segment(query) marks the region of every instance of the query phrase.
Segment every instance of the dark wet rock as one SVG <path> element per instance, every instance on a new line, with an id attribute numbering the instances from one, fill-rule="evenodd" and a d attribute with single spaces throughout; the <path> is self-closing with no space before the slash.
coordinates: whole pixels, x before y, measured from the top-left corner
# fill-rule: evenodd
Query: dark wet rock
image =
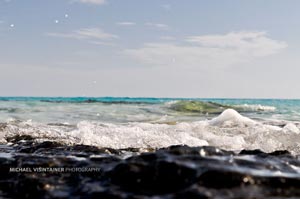
<path id="1" fill-rule="evenodd" d="M 110 172 L 109 176 L 112 183 L 118 186 L 127 191 L 139 194 L 151 195 L 158 194 L 163 194 L 175 192 L 183 189 L 187 187 L 196 182 L 197 178 L 197 170 L 189 167 L 172 162 L 161 160 L 157 157 L 153 157 L 153 159 L 146 159 L 146 161 L 139 161 L 142 159 L 138 158 L 137 160 L 131 159 L 130 162 L 124 163 L 118 165 Z"/>
<path id="2" fill-rule="evenodd" d="M 201 147 L 173 146 L 148 153 L 140 153 L 141 149 L 124 149 L 120 150 L 80 145 L 66 146 L 53 142 L 36 143 L 31 140 L 15 139 L 15 143 L 9 146 L 0 144 L 0 198 L 98 198 L 113 199 L 117 198 L 136 199 L 169 199 L 174 198 L 178 199 L 225 198 L 295 198 L 300 197 L 300 176 L 299 172 L 300 160 L 297 156 L 293 156 L 286 151 L 278 151 L 271 153 L 265 153 L 258 150 L 249 151 L 243 150 L 239 154 L 229 151 L 222 150 L 214 147 Z M 57 168 L 71 169 L 98 168 L 90 172 L 71 170 L 62 172 L 50 171 L 36 172 L 36 168 L 52 169 Z M 23 168 L 23 171 L 10 171 L 12 168 Z"/>
<path id="3" fill-rule="evenodd" d="M 12 137 L 8 137 L 6 138 L 7 142 L 15 142 L 13 143 L 20 141 L 26 140 L 28 141 L 36 139 L 31 136 L 27 135 L 16 135 Z"/>
<path id="4" fill-rule="evenodd" d="M 243 155 L 256 155 L 267 154 L 262 151 L 258 149 L 254 149 L 256 150 L 243 150 L 238 154 Z"/>
<path id="5" fill-rule="evenodd" d="M 39 151 L 40 150 L 48 150 L 52 148 L 62 146 L 59 144 L 54 142 L 46 141 L 41 143 L 28 142 L 28 143 L 27 147 L 26 145 L 22 145 L 20 146 L 18 151 L 21 153 L 35 153 Z"/>
<path id="6" fill-rule="evenodd" d="M 220 156 L 229 155 L 233 155 L 234 153 L 230 151 L 227 151 L 216 148 L 211 146 L 195 147 L 191 147 L 179 145 L 174 145 L 176 146 L 170 146 L 170 147 L 159 150 L 157 151 L 169 152 L 170 154 L 179 155 L 197 155 L 201 154 L 201 151 L 205 153 L 205 155 L 211 156 L 214 155 Z"/>
<path id="7" fill-rule="evenodd" d="M 254 150 L 243 150 L 238 154 L 243 155 L 254 155 L 267 156 L 265 157 L 270 156 L 278 156 L 287 155 L 291 155 L 291 153 L 289 151 L 285 150 L 280 150 L 269 153 L 266 153 L 258 149 Z"/>
<path id="8" fill-rule="evenodd" d="M 271 155 L 276 156 L 285 155 L 291 155 L 291 153 L 289 151 L 285 150 L 278 150 L 280 151 L 275 151 L 268 154 Z"/>
<path id="9" fill-rule="evenodd" d="M 173 197 L 176 199 L 181 199 L 185 198 L 190 199 L 208 199 L 212 197 L 210 196 L 212 196 L 210 192 L 203 192 L 198 190 L 194 190 L 190 189 L 192 190 L 185 190 L 187 191 L 180 192 Z"/>
<path id="10" fill-rule="evenodd" d="M 216 189 L 223 188 L 231 188 L 241 186 L 243 183 L 243 178 L 246 176 L 238 172 L 225 171 L 217 170 L 209 170 L 205 172 L 200 176 L 199 181 L 200 185 L 205 186 L 203 187 L 218 188 Z"/>

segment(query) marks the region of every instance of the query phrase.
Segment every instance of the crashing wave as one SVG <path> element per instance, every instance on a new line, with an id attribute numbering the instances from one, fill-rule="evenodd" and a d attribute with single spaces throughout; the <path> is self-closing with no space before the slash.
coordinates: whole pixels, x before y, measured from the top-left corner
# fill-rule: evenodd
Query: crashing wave
<path id="1" fill-rule="evenodd" d="M 230 106 L 224 105 L 217 103 L 213 102 L 195 101 L 175 101 L 171 103 L 168 103 L 170 109 L 180 112 L 187 112 L 209 114 L 218 114 L 228 108 L 232 108 Z"/>
<path id="2" fill-rule="evenodd" d="M 276 107 L 272 106 L 266 106 L 258 104 L 244 104 L 242 105 L 235 105 L 233 106 L 235 109 L 247 111 L 274 111 L 276 110 Z"/>
<path id="3" fill-rule="evenodd" d="M 239 105 L 227 105 L 214 102 L 198 101 L 188 101 L 182 100 L 184 101 L 176 101 L 168 102 L 167 104 L 171 110 L 174 110 L 180 112 L 193 113 L 214 114 L 219 114 L 223 112 L 224 110 L 229 109 L 234 109 L 240 112 L 246 112 L 267 111 L 275 111 L 277 107 L 269 106 L 265 106 L 258 104 L 251 105 L 247 104 Z"/>
<path id="4" fill-rule="evenodd" d="M 223 113 L 211 120 L 192 122 L 182 122 L 174 124 L 157 124 L 140 122 L 136 123 L 115 124 L 86 121 L 80 121 L 76 126 L 68 125 L 42 124 L 29 121 L 25 122 L 15 121 L 8 122 L 0 126 L 0 140 L 7 142 L 11 141 L 17 136 L 28 136 L 37 141 L 51 140 L 70 145 L 76 144 L 80 144 L 119 149 L 124 148 L 157 148 L 166 147 L 172 145 L 181 145 L 198 146 L 209 145 L 219 147 L 227 150 L 260 149 L 266 152 L 271 152 L 277 150 L 288 150 L 294 153 L 300 154 L 300 148 L 299 125 L 288 122 L 284 127 L 273 125 L 265 124 L 240 115 L 237 111 L 230 109 L 226 109 Z"/>

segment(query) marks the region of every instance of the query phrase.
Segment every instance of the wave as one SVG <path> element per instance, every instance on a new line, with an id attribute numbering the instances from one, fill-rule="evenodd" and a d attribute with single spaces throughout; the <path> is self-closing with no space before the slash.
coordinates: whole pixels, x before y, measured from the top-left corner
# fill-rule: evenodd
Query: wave
<path id="1" fill-rule="evenodd" d="M 217 103 L 213 102 L 197 101 L 185 101 L 181 100 L 183 101 L 175 101 L 167 103 L 168 104 L 170 109 L 180 112 L 195 113 L 214 114 L 220 113 L 226 109 L 227 108 L 233 108 L 230 106 L 224 105 Z"/>
<path id="2" fill-rule="evenodd" d="M 249 111 L 275 111 L 276 109 L 276 107 L 272 106 L 266 106 L 258 104 L 243 104 L 241 105 L 233 105 L 233 108 L 240 110 Z"/>
<path id="3" fill-rule="evenodd" d="M 240 112 L 247 112 L 266 111 L 275 111 L 277 107 L 269 106 L 265 106 L 258 104 L 251 105 L 247 104 L 237 105 L 229 105 L 213 102 L 207 101 L 209 102 L 203 101 L 174 101 L 166 103 L 170 109 L 180 112 L 191 113 L 215 114 L 220 114 L 226 109 L 230 109 L 228 108 L 234 109 Z"/>
<path id="4" fill-rule="evenodd" d="M 268 152 L 279 150 L 287 150 L 300 155 L 300 137 L 299 124 L 295 123 L 287 122 L 283 126 L 274 124 L 270 125 L 243 116 L 233 109 L 226 109 L 222 114 L 210 120 L 199 121 L 195 122 L 183 122 L 172 124 L 164 124 L 139 122 L 119 124 L 93 122 L 91 121 L 82 121 L 75 125 L 43 124 L 30 121 L 10 121 L 0 125 L 0 142 L 6 143 L 11 142 L 18 137 L 26 136 L 38 142 L 48 140 L 54 141 L 69 145 L 80 144 L 118 149 L 127 148 L 159 148 L 174 145 L 203 146 L 208 145 L 222 148 L 227 150 L 258 149 Z"/>

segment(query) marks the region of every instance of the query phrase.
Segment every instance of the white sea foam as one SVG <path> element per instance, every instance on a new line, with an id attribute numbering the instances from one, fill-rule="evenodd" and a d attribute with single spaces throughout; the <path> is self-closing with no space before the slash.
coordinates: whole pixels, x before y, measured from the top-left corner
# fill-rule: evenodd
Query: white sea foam
<path id="1" fill-rule="evenodd" d="M 289 132 L 297 134 L 300 134 L 300 131 L 296 125 L 292 123 L 290 123 L 286 124 L 283 128 L 284 132 Z"/>
<path id="2" fill-rule="evenodd" d="M 86 121 L 78 123 L 78 129 L 70 133 L 81 139 L 81 144 L 103 146 L 101 147 L 122 148 L 134 147 L 141 148 L 154 147 L 154 148 L 170 146 L 170 145 L 185 144 L 192 146 L 197 146 L 208 145 L 207 142 L 196 137 L 191 136 L 189 132 L 182 131 L 178 129 L 174 131 L 173 127 L 169 125 L 163 124 L 135 123 L 131 123 L 126 125 L 104 124 L 93 123 Z"/>
<path id="3" fill-rule="evenodd" d="M 254 125 L 256 122 L 248 118 L 241 115 L 236 111 L 232 109 L 227 109 L 221 113 L 218 117 L 214 118 L 210 121 L 209 122 L 210 125 L 217 126 L 234 126 L 232 125 L 245 126 Z"/>
<path id="4" fill-rule="evenodd" d="M 173 105 L 181 101 L 179 100 L 175 100 L 171 101 L 165 102 L 165 105 L 169 105 L 167 106 Z"/>
<path id="5" fill-rule="evenodd" d="M 241 105 L 235 105 L 232 107 L 240 109 L 247 111 L 275 111 L 276 109 L 276 107 L 272 106 L 266 106 L 258 104 L 245 104 Z"/>
<path id="6" fill-rule="evenodd" d="M 272 125 L 253 120 L 243 116 L 231 109 L 228 109 L 214 119 L 194 122 L 182 122 L 172 125 L 167 124 L 139 122 L 119 124 L 94 122 L 90 121 L 81 121 L 75 126 L 65 125 L 48 125 L 39 123 L 35 123 L 31 121 L 23 122 L 14 121 L 8 122 L 4 128 L 0 129 L 0 133 L 5 139 L 10 138 L 16 135 L 29 135 L 38 140 L 51 140 L 60 142 L 66 144 L 80 144 L 91 145 L 101 147 L 109 147 L 118 149 L 131 147 L 140 148 L 155 148 L 166 147 L 172 145 L 181 145 L 198 146 L 209 145 L 223 148 L 229 150 L 256 149 L 260 149 L 267 152 L 278 150 L 288 150 L 294 153 L 300 154 L 300 139 L 298 127 L 293 123 L 289 122 L 282 128 L 273 123 Z"/>

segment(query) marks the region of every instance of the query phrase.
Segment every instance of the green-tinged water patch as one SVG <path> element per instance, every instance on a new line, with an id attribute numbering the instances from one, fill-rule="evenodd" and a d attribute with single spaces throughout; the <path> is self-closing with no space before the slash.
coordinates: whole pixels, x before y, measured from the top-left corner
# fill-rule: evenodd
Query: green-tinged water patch
<path id="1" fill-rule="evenodd" d="M 229 108 L 233 108 L 232 106 L 224 105 L 217 103 L 213 102 L 195 101 L 178 101 L 170 105 L 170 109 L 180 112 L 189 113 L 194 113 L 213 114 L 218 114 Z"/>

